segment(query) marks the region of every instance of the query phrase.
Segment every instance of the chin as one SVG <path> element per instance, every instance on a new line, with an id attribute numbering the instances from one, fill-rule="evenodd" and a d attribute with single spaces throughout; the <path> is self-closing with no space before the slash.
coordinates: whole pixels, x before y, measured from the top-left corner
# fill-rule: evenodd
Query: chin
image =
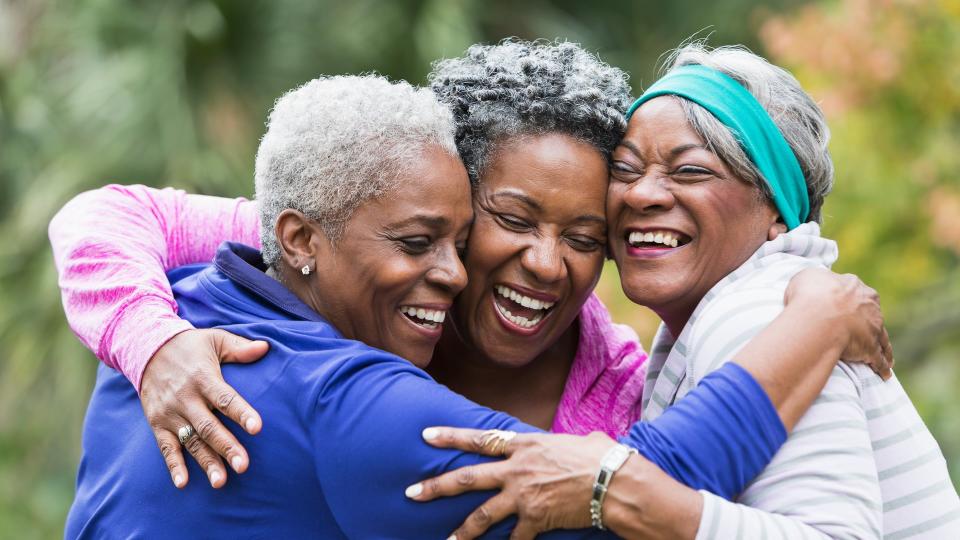
<path id="1" fill-rule="evenodd" d="M 536 358 L 540 351 L 525 351 L 512 348 L 504 348 L 499 345 L 489 348 L 482 345 L 479 348 L 488 363 L 498 367 L 511 369 L 516 368 L 521 368 L 529 364 Z"/>

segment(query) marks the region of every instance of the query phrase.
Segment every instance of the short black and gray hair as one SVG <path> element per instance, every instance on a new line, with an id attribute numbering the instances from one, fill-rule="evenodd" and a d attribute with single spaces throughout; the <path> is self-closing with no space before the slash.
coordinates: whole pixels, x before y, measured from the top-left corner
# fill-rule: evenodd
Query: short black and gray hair
<path id="1" fill-rule="evenodd" d="M 508 39 L 496 45 L 472 45 L 462 57 L 436 61 L 427 79 L 440 100 L 451 108 L 456 124 L 456 140 L 460 155 L 474 184 L 478 182 L 498 144 L 515 136 L 562 133 L 592 145 L 608 158 L 626 131 L 624 113 L 630 102 L 630 89 L 626 72 L 607 64 L 575 43 L 559 41 L 527 41 Z"/>
<path id="2" fill-rule="evenodd" d="M 391 82 L 379 75 L 323 77 L 310 81 L 278 98 L 269 116 L 267 131 L 261 140 L 256 159 L 255 176 L 256 197 L 260 206 L 262 251 L 265 263 L 276 268 L 281 253 L 274 229 L 277 217 L 285 209 L 294 209 L 317 221 L 331 241 L 337 241 L 352 213 L 364 202 L 384 194 L 429 147 L 438 147 L 456 156 L 452 114 L 428 89 L 418 89 L 405 82 Z"/>
<path id="3" fill-rule="evenodd" d="M 807 184 L 810 207 L 809 221 L 821 222 L 823 201 L 831 190 L 834 182 L 834 167 L 828 148 L 830 131 L 822 110 L 802 88 L 793 75 L 741 46 L 727 46 L 710 48 L 699 41 L 679 47 L 667 57 L 667 72 L 683 65 L 702 65 L 722 72 L 739 82 L 754 96 L 770 116 L 795 154 Z M 704 108 L 683 98 L 672 96 L 679 101 L 691 126 L 703 139 L 711 150 L 727 164 L 738 177 L 758 187 L 767 200 L 772 200 L 772 193 L 759 171 L 746 154 L 731 131 Z"/>

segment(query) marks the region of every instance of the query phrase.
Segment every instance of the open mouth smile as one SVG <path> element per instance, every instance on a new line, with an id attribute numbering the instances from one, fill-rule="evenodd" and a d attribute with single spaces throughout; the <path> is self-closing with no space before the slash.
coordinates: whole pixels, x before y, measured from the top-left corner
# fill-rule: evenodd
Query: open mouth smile
<path id="1" fill-rule="evenodd" d="M 551 312 L 556 302 L 556 298 L 546 299 L 544 294 L 541 298 L 535 298 L 506 285 L 495 285 L 494 290 L 494 306 L 501 320 L 507 328 L 521 334 L 530 335 L 537 332 L 545 319 Z"/>
<path id="2" fill-rule="evenodd" d="M 432 334 L 439 333 L 446 316 L 446 310 L 440 310 L 414 306 L 402 306 L 398 309 L 404 317 L 419 328 L 427 331 Z"/>
<path id="3" fill-rule="evenodd" d="M 690 243 L 692 238 L 682 233 L 675 231 L 663 229 L 650 229 L 640 230 L 634 229 L 626 231 L 625 238 L 629 254 L 640 256 L 658 256 L 667 254 Z"/>

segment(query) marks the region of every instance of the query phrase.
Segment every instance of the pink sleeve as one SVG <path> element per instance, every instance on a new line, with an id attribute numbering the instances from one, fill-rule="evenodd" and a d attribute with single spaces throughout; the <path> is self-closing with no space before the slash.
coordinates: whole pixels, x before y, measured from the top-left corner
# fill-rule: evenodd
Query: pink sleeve
<path id="1" fill-rule="evenodd" d="M 165 271 L 187 264 L 212 260 L 218 245 L 226 239 L 260 247 L 257 203 L 240 198 L 229 199 L 190 194 L 170 188 L 160 190 L 147 187 L 111 185 L 78 195 L 53 217 L 49 230 L 67 321 L 76 335 L 105 364 L 122 372 L 139 391 L 142 374 L 149 360 L 160 347 L 178 333 L 194 327 L 180 318 Z"/>

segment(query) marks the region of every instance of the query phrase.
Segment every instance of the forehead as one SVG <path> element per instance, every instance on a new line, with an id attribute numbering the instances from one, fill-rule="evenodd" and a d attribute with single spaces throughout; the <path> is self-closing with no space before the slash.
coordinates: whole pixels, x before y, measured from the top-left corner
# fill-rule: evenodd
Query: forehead
<path id="1" fill-rule="evenodd" d="M 582 207 L 596 203 L 603 204 L 608 182 L 608 170 L 606 160 L 599 150 L 590 144 L 563 134 L 540 135 L 515 137 L 500 143 L 481 179 L 480 189 L 488 194 L 502 190 L 519 191 L 534 199 L 545 202 L 551 206 L 568 204 Z"/>
<path id="2" fill-rule="evenodd" d="M 451 222 L 469 219 L 472 210 L 470 185 L 465 168 L 459 158 L 440 149 L 428 149 L 398 176 L 390 189 L 381 196 L 366 203 L 377 210 L 371 214 L 383 220 L 394 220 L 397 216 L 415 212 L 441 216 L 448 216 Z"/>
<path id="3" fill-rule="evenodd" d="M 624 137 L 622 146 L 653 146 L 677 142 L 694 142 L 700 144 L 704 142 L 700 136 L 689 123 L 678 98 L 671 96 L 662 96 L 650 100 L 637 109 L 629 120 L 627 132 Z"/>

